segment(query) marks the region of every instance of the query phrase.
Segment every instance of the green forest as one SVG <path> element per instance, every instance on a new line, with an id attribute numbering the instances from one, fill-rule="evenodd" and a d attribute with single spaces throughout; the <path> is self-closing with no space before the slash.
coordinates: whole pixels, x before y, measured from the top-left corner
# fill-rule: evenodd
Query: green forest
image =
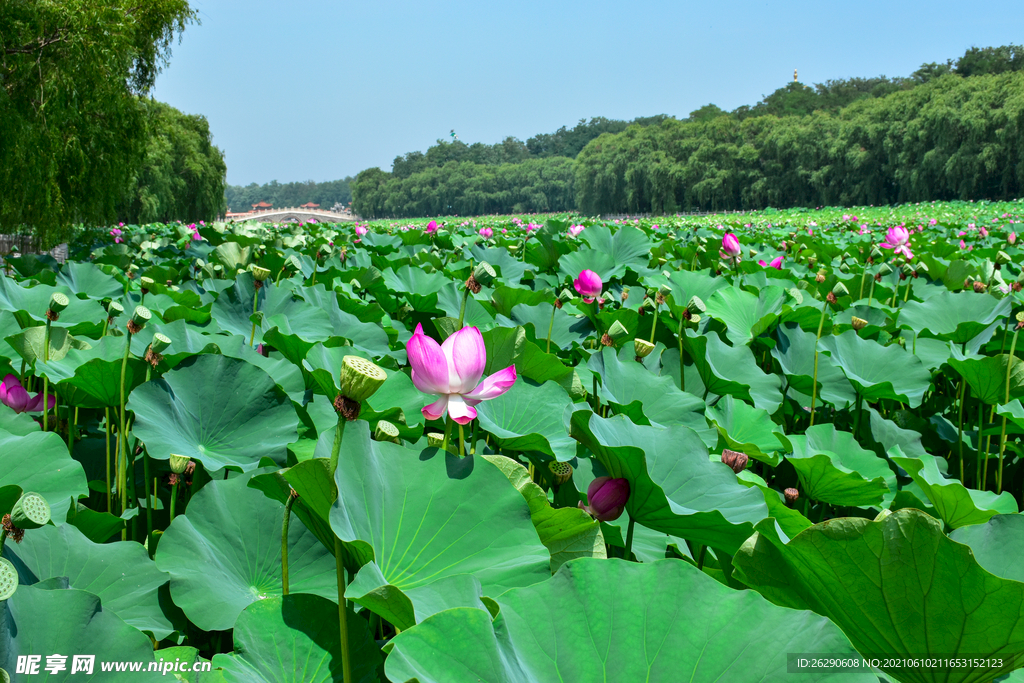
<path id="1" fill-rule="evenodd" d="M 249 211 L 252 205 L 262 201 L 269 203 L 276 207 L 295 207 L 311 202 L 319 205 L 327 210 L 338 204 L 346 207 L 352 200 L 350 185 L 353 178 L 347 177 L 343 179 L 318 183 L 314 181 L 280 183 L 276 180 L 262 185 L 254 183 L 244 186 L 227 185 L 224 192 L 227 209 L 234 212 Z"/>
<path id="2" fill-rule="evenodd" d="M 512 137 L 494 145 L 439 142 L 424 152 L 412 152 L 396 158 L 389 173 L 375 167 L 359 173 L 352 185 L 354 211 L 365 217 L 399 217 L 578 210 L 587 213 L 702 211 L 839 204 L 875 204 L 944 199 L 1004 199 L 1024 195 L 1024 47 L 971 48 L 959 59 L 924 65 L 908 77 L 849 78 L 814 85 L 791 82 L 756 103 L 728 112 L 710 103 L 679 119 L 662 115 L 627 122 L 596 118 L 522 142 Z"/>

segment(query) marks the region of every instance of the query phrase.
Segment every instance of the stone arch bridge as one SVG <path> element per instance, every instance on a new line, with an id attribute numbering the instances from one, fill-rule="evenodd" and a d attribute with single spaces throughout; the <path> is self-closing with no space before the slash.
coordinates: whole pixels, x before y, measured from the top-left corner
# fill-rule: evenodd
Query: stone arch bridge
<path id="1" fill-rule="evenodd" d="M 307 209 L 299 207 L 279 208 L 241 213 L 228 213 L 224 220 L 228 222 L 236 222 L 255 221 L 263 223 L 300 222 L 305 223 L 310 221 L 334 223 L 358 221 L 358 217 L 351 213 L 344 213 L 318 209 Z"/>

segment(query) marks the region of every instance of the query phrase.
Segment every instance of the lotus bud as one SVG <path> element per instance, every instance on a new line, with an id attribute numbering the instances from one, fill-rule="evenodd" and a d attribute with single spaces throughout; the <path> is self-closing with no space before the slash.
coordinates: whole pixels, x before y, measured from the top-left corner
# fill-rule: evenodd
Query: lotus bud
<path id="1" fill-rule="evenodd" d="M 52 311 L 53 313 L 58 314 L 64 310 L 69 305 L 70 301 L 68 297 L 64 294 L 59 292 L 54 292 L 51 296 L 48 307 L 48 311 Z"/>
<path id="2" fill-rule="evenodd" d="M 629 335 L 628 331 L 620 321 L 616 320 L 609 328 L 607 335 L 612 340 L 613 344 L 617 345 L 626 339 Z"/>
<path id="3" fill-rule="evenodd" d="M 22 495 L 14 505 L 10 514 L 12 524 L 19 529 L 28 530 L 38 529 L 50 521 L 51 515 L 50 507 L 45 499 L 40 494 L 28 492 Z"/>
<path id="4" fill-rule="evenodd" d="M 171 342 L 170 338 L 160 333 L 156 333 L 153 338 L 150 345 L 150 350 L 155 354 L 161 354 L 170 346 Z"/>
<path id="5" fill-rule="evenodd" d="M 732 469 L 737 474 L 741 473 L 746 467 L 749 461 L 749 457 L 744 453 L 728 449 L 722 451 L 721 461 Z"/>
<path id="6" fill-rule="evenodd" d="M 554 479 L 557 484 L 563 484 L 571 478 L 573 473 L 573 467 L 568 463 L 555 460 L 550 462 L 548 466 L 549 470 L 552 474 Z"/>
<path id="7" fill-rule="evenodd" d="M 145 326 L 152 316 L 150 310 L 144 306 L 139 305 L 135 309 L 132 317 L 128 323 L 128 329 L 133 334 L 139 333 Z"/>
<path id="8" fill-rule="evenodd" d="M 636 359 L 641 360 L 651 354 L 655 348 L 654 344 L 646 340 L 637 337 L 634 341 L 634 350 Z"/>
<path id="9" fill-rule="evenodd" d="M 1011 260 L 1010 256 L 1003 251 L 999 250 L 996 256 L 995 262 L 1000 265 L 1004 265 L 1010 263 L 1012 259 Z"/>
<path id="10" fill-rule="evenodd" d="M 177 475 L 184 473 L 191 459 L 186 456 L 174 454 L 170 454 L 169 461 L 171 472 Z"/>
<path id="11" fill-rule="evenodd" d="M 374 431 L 374 439 L 378 441 L 384 441 L 398 443 L 401 441 L 398 428 L 390 422 L 381 419 L 377 424 Z"/>
<path id="12" fill-rule="evenodd" d="M 786 488 L 784 491 L 785 500 L 788 505 L 793 505 L 797 501 L 799 497 L 799 493 L 798 489 L 794 488 Z"/>
<path id="13" fill-rule="evenodd" d="M 496 277 L 496 272 L 492 266 L 486 262 L 480 262 L 474 269 L 472 277 L 480 286 L 490 286 Z"/>
<path id="14" fill-rule="evenodd" d="M 593 480 L 589 486 L 587 493 L 588 504 L 584 509 L 599 521 L 610 522 L 621 516 L 630 494 L 630 485 L 626 479 L 603 476 Z"/>
<path id="15" fill-rule="evenodd" d="M 879 265 L 878 274 L 884 277 L 890 275 L 893 271 L 891 267 L 886 263 Z"/>
<path id="16" fill-rule="evenodd" d="M 387 375 L 384 370 L 372 362 L 358 356 L 347 355 L 343 358 L 340 376 L 340 386 L 342 396 L 356 402 L 364 401 L 374 394 L 387 379 Z"/>
<path id="17" fill-rule="evenodd" d="M 270 270 L 264 267 L 256 265 L 252 265 L 250 268 L 252 274 L 255 281 L 260 282 L 264 282 L 271 274 Z"/>
<path id="18" fill-rule="evenodd" d="M 0 558 L 0 604 L 9 599 L 15 594 L 19 584 L 19 578 L 17 570 L 11 562 L 4 558 Z"/>
<path id="19" fill-rule="evenodd" d="M 686 310 L 692 315 L 697 315 L 706 311 L 706 306 L 702 300 L 696 296 L 690 298 L 687 304 Z"/>

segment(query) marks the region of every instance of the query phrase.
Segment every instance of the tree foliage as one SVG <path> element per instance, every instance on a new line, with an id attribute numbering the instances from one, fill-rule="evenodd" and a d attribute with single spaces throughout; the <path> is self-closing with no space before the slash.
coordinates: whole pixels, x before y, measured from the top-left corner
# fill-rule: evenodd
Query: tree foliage
<path id="1" fill-rule="evenodd" d="M 168 57 L 173 40 L 195 17 L 186 0 L 151 0 L 133 3 L 105 0 L 10 0 L 0 3 L 0 227 L 14 231 L 34 227 L 46 241 L 53 241 L 73 222 L 103 223 L 112 220 L 137 167 L 146 152 L 145 112 L 137 96 L 147 93 Z"/>
<path id="2" fill-rule="evenodd" d="M 225 190 L 225 198 L 229 210 L 238 212 L 250 210 L 251 206 L 262 201 L 270 203 L 277 207 L 295 207 L 311 202 L 319 205 L 326 210 L 338 205 L 347 206 L 352 200 L 351 184 L 353 177 L 347 177 L 339 180 L 322 182 L 313 181 L 280 183 L 276 180 L 262 185 L 254 183 L 244 186 L 236 186 L 228 185 Z"/>

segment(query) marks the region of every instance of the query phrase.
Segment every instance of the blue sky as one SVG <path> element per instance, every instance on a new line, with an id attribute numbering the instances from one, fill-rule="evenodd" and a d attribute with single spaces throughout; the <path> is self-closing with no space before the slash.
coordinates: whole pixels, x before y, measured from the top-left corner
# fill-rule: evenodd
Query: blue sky
<path id="1" fill-rule="evenodd" d="M 174 49 L 170 66 L 159 76 L 153 96 L 187 112 L 204 114 L 227 161 L 229 183 L 337 179 L 375 165 L 388 170 L 395 155 L 426 148 L 454 128 L 462 141 L 494 143 L 511 134 L 523 140 L 596 115 L 624 119 L 664 113 L 681 117 L 710 101 L 727 110 L 754 102 L 791 80 L 794 67 L 805 84 L 852 76 L 908 75 L 922 63 L 958 57 L 969 47 L 1024 43 L 1024 7 L 1019 0 L 991 0 L 970 6 L 949 0 L 775 1 L 720 0 L 713 2 L 634 0 L 630 2 L 527 0 L 511 3 L 475 2 L 192 0 L 203 24 L 191 26 Z"/>

